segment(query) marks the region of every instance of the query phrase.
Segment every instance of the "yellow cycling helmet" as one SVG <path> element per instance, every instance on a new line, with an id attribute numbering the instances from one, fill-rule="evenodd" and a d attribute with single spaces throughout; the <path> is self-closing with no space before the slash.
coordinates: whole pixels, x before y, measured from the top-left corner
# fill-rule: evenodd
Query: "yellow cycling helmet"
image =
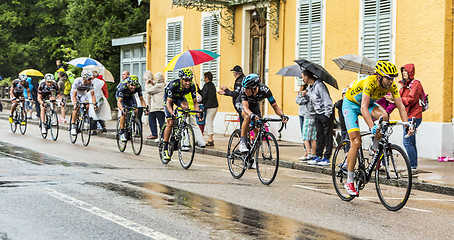
<path id="1" fill-rule="evenodd" d="M 378 74 L 382 76 L 385 76 L 389 78 L 394 78 L 398 76 L 398 71 L 396 65 L 388 61 L 377 61 L 374 71 Z"/>

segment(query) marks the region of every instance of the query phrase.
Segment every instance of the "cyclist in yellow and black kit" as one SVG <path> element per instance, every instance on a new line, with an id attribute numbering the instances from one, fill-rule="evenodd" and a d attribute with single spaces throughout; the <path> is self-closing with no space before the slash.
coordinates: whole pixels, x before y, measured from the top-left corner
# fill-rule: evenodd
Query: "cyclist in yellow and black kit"
<path id="1" fill-rule="evenodd" d="M 358 121 L 358 116 L 362 115 L 372 134 L 377 134 L 378 125 L 375 125 L 372 119 L 378 119 L 382 116 L 384 121 L 388 121 L 388 115 L 384 108 L 374 102 L 391 92 L 399 112 L 402 121 L 409 127 L 408 117 L 396 84 L 393 79 L 398 76 L 397 68 L 393 63 L 386 61 L 378 61 L 375 67 L 375 74 L 362 79 L 358 79 L 350 84 L 343 101 L 342 109 L 348 134 L 351 141 L 351 147 L 347 156 L 347 163 L 348 173 L 347 180 L 345 187 L 348 193 L 353 196 L 357 196 L 358 194 L 354 186 L 353 180 L 357 154 L 358 151 L 361 146 L 361 136 Z M 414 131 L 411 128 L 410 133 Z"/>

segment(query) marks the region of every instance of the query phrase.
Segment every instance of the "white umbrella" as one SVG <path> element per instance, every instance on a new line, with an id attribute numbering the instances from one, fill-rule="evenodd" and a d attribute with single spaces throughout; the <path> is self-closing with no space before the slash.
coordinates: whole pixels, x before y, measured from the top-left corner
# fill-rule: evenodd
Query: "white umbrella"
<path id="1" fill-rule="evenodd" d="M 370 75 L 374 74 L 375 62 L 375 61 L 364 56 L 356 55 L 352 54 L 348 54 L 334 59 L 332 60 L 338 65 L 341 70 L 346 70 L 362 74 L 366 74 Z"/>
<path id="2" fill-rule="evenodd" d="M 70 64 L 74 66 L 83 68 L 83 67 L 91 65 L 99 66 L 104 67 L 101 63 L 96 60 L 93 59 L 88 57 L 80 57 L 75 59 L 74 59 L 68 62 L 68 64 Z"/>
<path id="3" fill-rule="evenodd" d="M 109 71 L 103 67 L 92 65 L 90 65 L 82 68 L 85 70 L 96 71 L 100 74 L 98 75 L 103 75 L 103 79 L 107 82 L 114 82 L 114 78 L 110 71 Z"/>

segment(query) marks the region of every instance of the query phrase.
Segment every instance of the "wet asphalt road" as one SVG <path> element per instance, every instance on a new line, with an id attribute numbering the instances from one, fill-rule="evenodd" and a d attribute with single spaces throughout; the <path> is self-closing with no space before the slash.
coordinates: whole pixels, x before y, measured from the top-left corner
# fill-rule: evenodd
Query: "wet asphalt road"
<path id="1" fill-rule="evenodd" d="M 280 168 L 277 178 L 270 186 L 261 185 L 254 170 L 248 170 L 239 181 L 231 177 L 225 159 L 198 154 L 189 170 L 183 170 L 177 161 L 172 161 L 167 165 L 161 165 L 156 148 L 145 146 L 140 156 L 134 156 L 129 145 L 125 153 L 119 153 L 114 140 L 94 136 L 88 147 L 83 147 L 79 139 L 74 145 L 70 143 L 67 131 L 62 131 L 57 142 L 42 139 L 36 125 L 30 125 L 25 136 L 11 133 L 8 122 L 0 119 L 0 227 L 0 239 L 232 239 L 340 239 L 357 238 L 380 239 L 450 239 L 454 217 L 454 197 L 414 190 L 405 208 L 397 212 L 391 212 L 385 209 L 378 199 L 372 182 L 361 193 L 361 198 L 348 202 L 341 201 L 334 192 L 330 177 L 326 175 Z"/>

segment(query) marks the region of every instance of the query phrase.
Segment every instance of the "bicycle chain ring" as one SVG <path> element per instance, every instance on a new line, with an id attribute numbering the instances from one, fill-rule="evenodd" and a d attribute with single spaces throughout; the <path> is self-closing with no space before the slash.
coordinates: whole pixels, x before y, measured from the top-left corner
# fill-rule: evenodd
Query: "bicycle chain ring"
<path id="1" fill-rule="evenodd" d="M 359 168 L 356 172 L 355 170 L 355 179 L 357 182 L 357 186 L 358 190 L 363 190 L 366 184 L 366 175 L 364 170 L 360 169 Z"/>

